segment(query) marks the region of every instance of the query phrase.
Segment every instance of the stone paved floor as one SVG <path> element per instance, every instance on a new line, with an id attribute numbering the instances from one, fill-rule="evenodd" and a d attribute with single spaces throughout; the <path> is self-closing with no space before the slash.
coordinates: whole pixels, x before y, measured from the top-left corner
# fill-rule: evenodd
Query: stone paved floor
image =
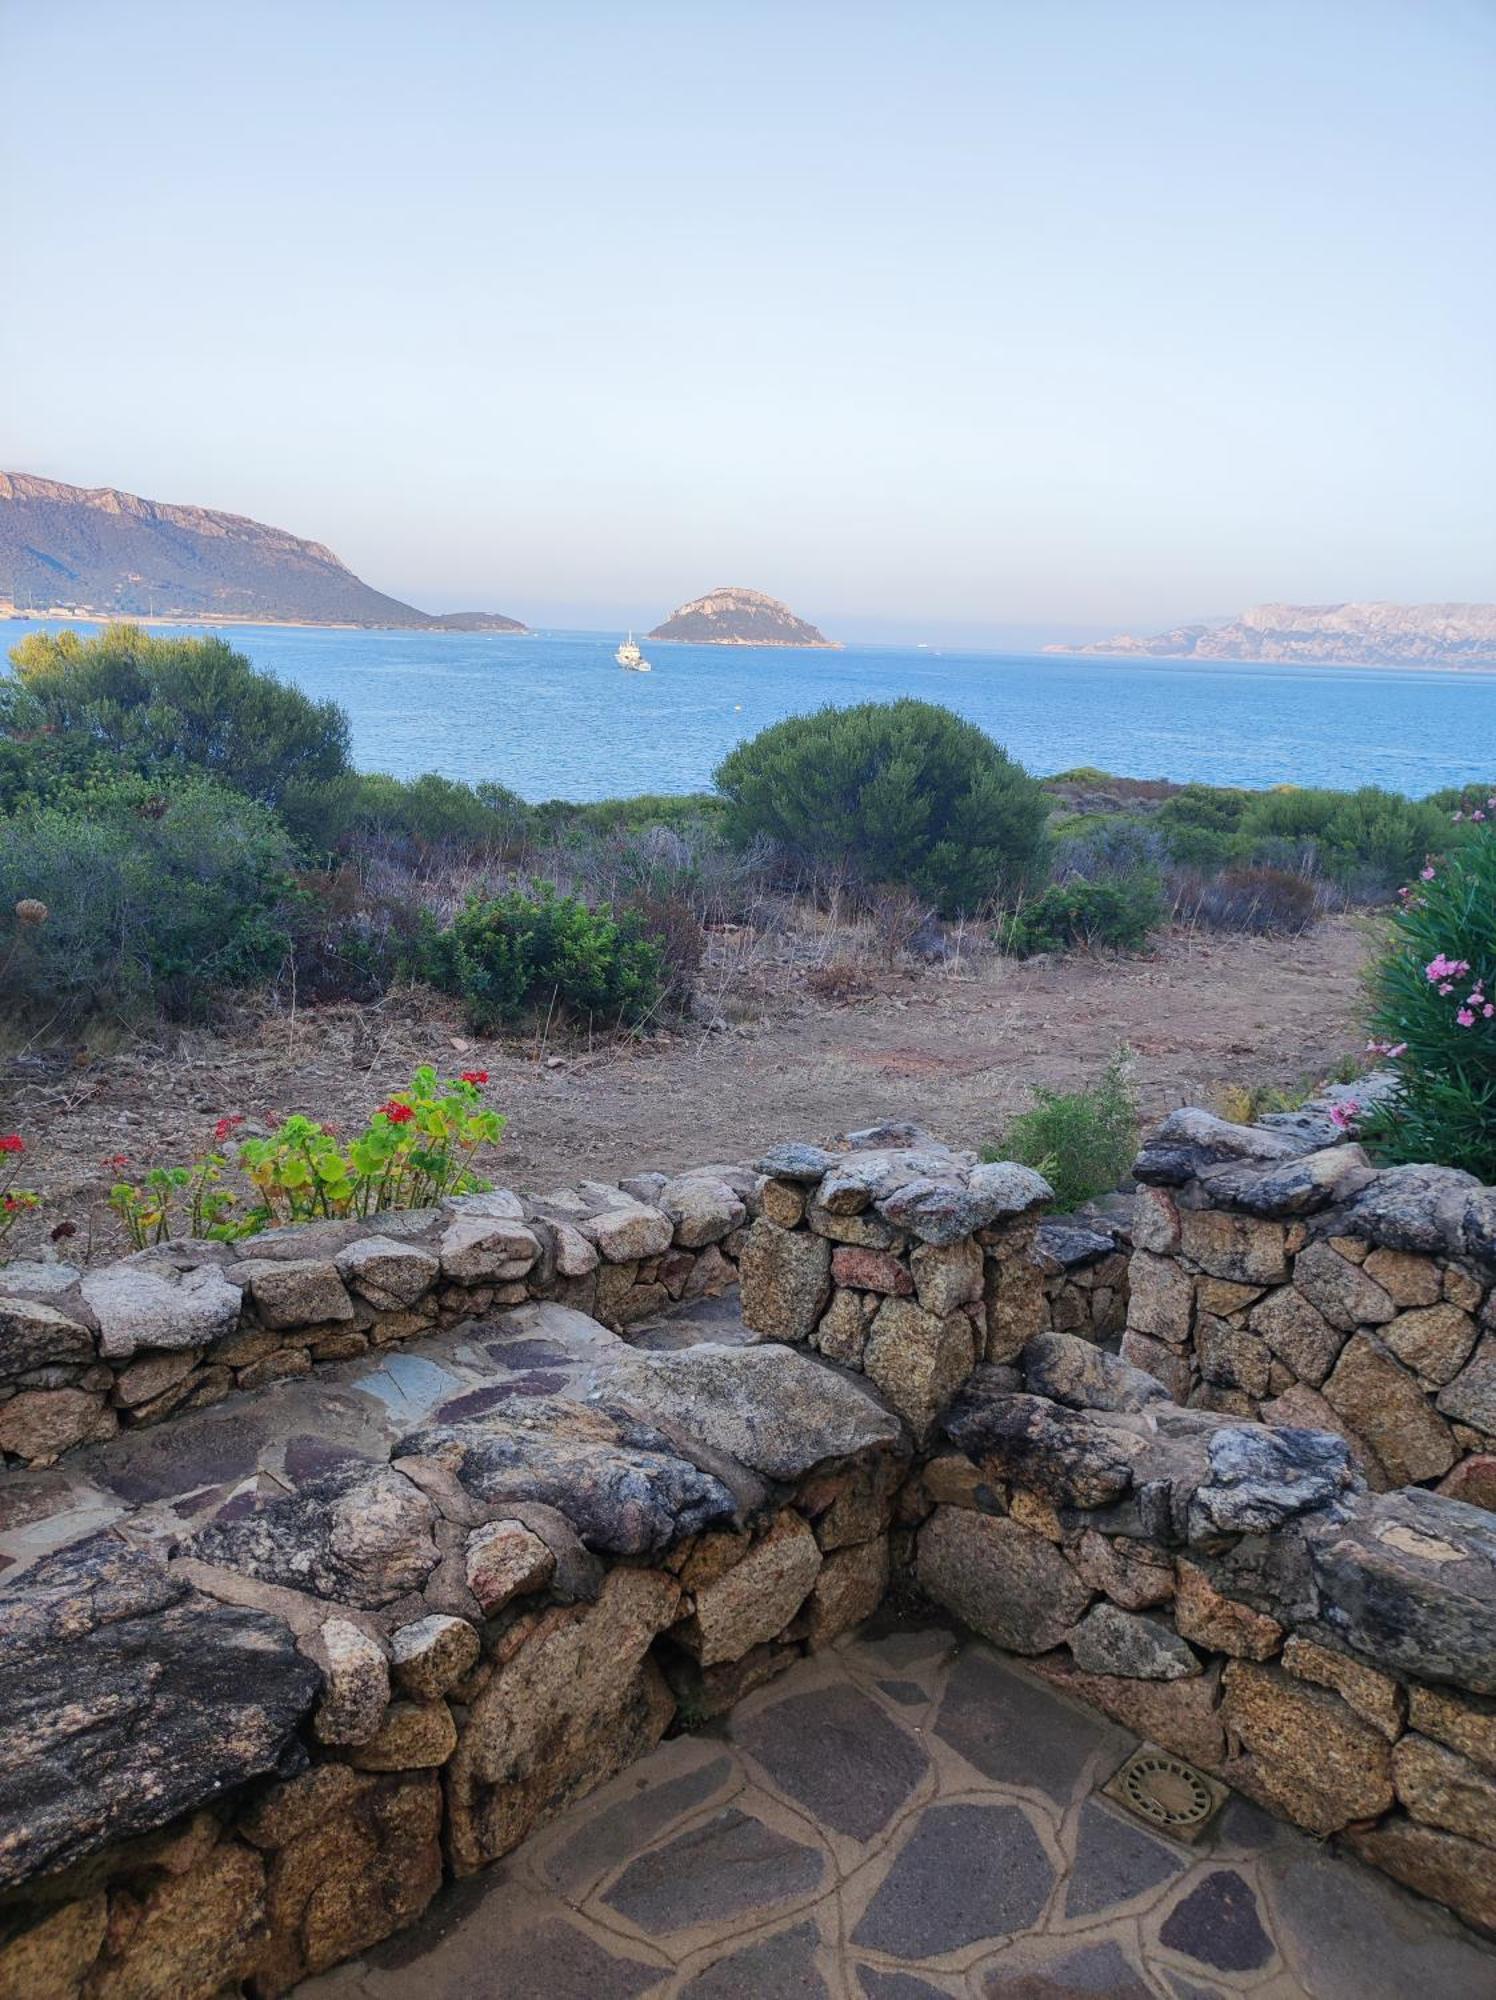
<path id="1" fill-rule="evenodd" d="M 1439 1910 L 1234 1799 L 1196 1848 L 1157 1838 L 1095 1795 L 1135 1742 L 1126 1732 L 1052 1694 L 982 1648 L 933 1630 L 860 1639 L 798 1666 L 710 1729 L 666 1743 L 486 1874 L 448 1891 L 418 1928 L 298 1990 L 298 2000 L 892 2000 L 1003 1996 L 1003 2000 L 1215 2000 L 1238 1993 L 1281 2000 L 1494 2000 L 1496 1956 Z"/>

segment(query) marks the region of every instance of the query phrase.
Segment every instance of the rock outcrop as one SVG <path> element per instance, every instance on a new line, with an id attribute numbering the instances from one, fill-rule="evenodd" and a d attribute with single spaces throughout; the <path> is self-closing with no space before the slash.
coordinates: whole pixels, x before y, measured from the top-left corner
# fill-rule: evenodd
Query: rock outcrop
<path id="1" fill-rule="evenodd" d="M 677 608 L 665 621 L 646 636 L 653 641 L 746 646 L 830 647 L 834 645 L 814 626 L 794 615 L 785 604 L 760 592 L 740 587 L 721 587 Z"/>
<path id="2" fill-rule="evenodd" d="M 1193 624 L 1143 638 L 1124 635 L 1079 647 L 1051 646 L 1046 651 L 1107 655 L 1321 664 L 1496 668 L 1496 605 L 1472 604 L 1405 605 L 1367 602 L 1309 606 L 1269 603 L 1255 607 L 1234 620 L 1218 625 Z"/>

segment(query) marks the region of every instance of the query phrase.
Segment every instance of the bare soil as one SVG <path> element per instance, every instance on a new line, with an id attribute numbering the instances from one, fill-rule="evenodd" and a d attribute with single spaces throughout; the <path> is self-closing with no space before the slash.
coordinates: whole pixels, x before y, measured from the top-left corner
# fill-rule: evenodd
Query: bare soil
<path id="1" fill-rule="evenodd" d="M 600 1045 L 564 1038 L 481 1040 L 464 1031 L 458 1006 L 412 988 L 373 1004 L 247 1014 L 227 1026 L 99 1053 L 12 1055 L 0 1075 L 0 1128 L 26 1137 L 24 1184 L 41 1189 L 45 1204 L 14 1231 L 8 1250 L 28 1249 L 70 1223 L 61 1253 L 75 1260 L 124 1247 L 104 1203 L 110 1183 L 156 1164 L 184 1163 L 210 1143 L 216 1118 L 237 1113 L 262 1130 L 294 1110 L 353 1128 L 422 1061 L 490 1071 L 489 1100 L 510 1119 L 494 1177 L 533 1192 L 582 1176 L 601 1178 L 747 1157 L 782 1137 L 820 1138 L 889 1118 L 911 1118 L 956 1144 L 993 1142 L 1039 1082 L 1068 1089 L 1091 1079 L 1118 1042 L 1136 1051 L 1138 1097 L 1148 1120 L 1183 1102 L 1211 1102 L 1227 1084 L 1286 1086 L 1325 1074 L 1360 1045 L 1361 972 L 1374 933 L 1366 918 L 1333 917 L 1299 940 L 1169 933 L 1147 957 L 1042 959 L 1020 964 L 981 951 L 950 966 L 876 970 L 780 947 L 766 954 L 720 939 L 706 973 L 718 1024 Z M 127 1154 L 127 1170 L 103 1163 Z"/>

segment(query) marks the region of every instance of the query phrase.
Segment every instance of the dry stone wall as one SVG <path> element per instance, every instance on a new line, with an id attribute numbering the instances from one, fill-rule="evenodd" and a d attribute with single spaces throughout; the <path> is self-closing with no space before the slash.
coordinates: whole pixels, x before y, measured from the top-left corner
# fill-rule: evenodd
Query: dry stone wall
<path id="1" fill-rule="evenodd" d="M 1492 1514 L 1422 1489 L 1370 1493 L 1346 1441 L 1322 1430 L 1270 1427 L 1175 1405 L 1155 1377 L 1070 1336 L 1048 1332 L 1028 1344 L 1020 1369 L 977 1370 L 941 1421 L 943 1440 L 911 1484 L 904 1511 L 923 1514 L 912 1558 L 923 1591 L 1050 1681 L 1319 1837 L 1339 1835 L 1353 1852 L 1487 1931 L 1496 1931 L 1496 1527 Z"/>
<path id="2" fill-rule="evenodd" d="M 172 1242 L 86 1272 L 63 1263 L 0 1266 L 0 1463 L 47 1464 L 76 1446 L 101 1443 L 121 1430 L 212 1405 L 235 1390 L 252 1390 L 372 1351 L 396 1348 L 495 1309 L 544 1298 L 574 1307 L 619 1330 L 682 1300 L 715 1295 L 734 1282 L 738 1250 L 762 1177 L 741 1165 L 716 1165 L 678 1176 L 645 1175 L 619 1186 L 587 1181 L 532 1198 L 501 1190 L 449 1200 L 438 1210 L 407 1211 L 278 1231 L 232 1244 Z"/>
<path id="3" fill-rule="evenodd" d="M 1045 1248 L 1043 1181 L 892 1128 L 850 1135 L 837 1149 L 778 1147 L 754 1168 L 450 1205 L 440 1213 L 130 1261 L 18 1299 L 56 1314 L 25 1321 L 74 1357 L 14 1371 L 11 1395 L 85 1393 L 127 1427 L 49 1466 L 7 1468 L 0 1530 L 0 2000 L 106 2000 L 145 1992 L 208 2000 L 230 1985 L 266 2000 L 417 1919 L 447 1874 L 473 1874 L 674 1729 L 715 1714 L 913 1586 L 1071 1692 L 1484 1926 L 1496 1930 L 1496 1532 L 1489 1514 L 1429 1491 L 1370 1492 L 1351 1444 L 1325 1427 L 1269 1427 L 1237 1409 L 1178 1408 L 1155 1375 L 1104 1350 L 1094 1306 L 1075 1335 L 1050 1328 L 1057 1292 L 1071 1283 L 1116 1316 L 1115 1241 Z M 1312 1237 L 1249 1208 L 1190 1206 L 1179 1174 L 1148 1189 L 1179 1218 L 1180 1243 L 1143 1242 L 1144 1272 L 1176 1271 L 1196 1294 L 1182 1216 L 1220 1214 L 1239 1260 L 1227 1283 L 1267 1296 Z M 751 1344 L 633 1345 L 618 1329 L 738 1274 Z M 157 1433 L 112 1398 L 131 1369 L 186 1355 L 186 1371 L 241 1370 Z M 1294 1175 L 1346 1208 L 1363 1164 L 1293 1154 Z M 42 1376 L 49 1367 L 108 1368 L 107 1384 Z M 1240 1221 L 1277 1223 L 1267 1246 Z"/>
<path id="4" fill-rule="evenodd" d="M 1496 1193 L 1460 1171 L 1423 1166 L 1376 1169 L 1355 1143 L 1332 1143 L 1312 1118 L 1289 1130 L 1229 1125 L 1198 1109 L 1173 1113 L 1141 1152 L 1124 1356 L 1155 1375 L 1178 1401 L 1209 1410 L 1339 1433 L 1373 1488 L 1432 1485 L 1449 1495 L 1496 1508 Z"/>

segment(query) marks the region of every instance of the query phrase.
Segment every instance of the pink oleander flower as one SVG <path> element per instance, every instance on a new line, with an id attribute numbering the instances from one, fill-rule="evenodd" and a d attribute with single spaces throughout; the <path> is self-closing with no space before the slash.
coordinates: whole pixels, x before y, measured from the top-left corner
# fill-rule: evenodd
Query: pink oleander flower
<path id="1" fill-rule="evenodd" d="M 1352 1130 L 1361 1110 L 1359 1103 L 1353 1099 L 1347 1099 L 1333 1105 L 1328 1114 L 1332 1123 L 1344 1133 Z"/>
<path id="2" fill-rule="evenodd" d="M 1467 1029 L 1474 1026 L 1476 1016 L 1469 1007 L 1462 1007 L 1456 1014 L 1457 1025 Z"/>
<path id="3" fill-rule="evenodd" d="M 1437 990 L 1440 995 L 1446 997 L 1454 991 L 1453 983 L 1449 981 L 1443 981 L 1438 986 Z"/>
<path id="4" fill-rule="evenodd" d="M 1420 872 L 1420 880 L 1426 882 L 1430 882 L 1434 880 L 1436 876 L 1436 871 L 1432 865 L 1423 868 Z"/>
<path id="5" fill-rule="evenodd" d="M 1461 978 L 1471 970 L 1469 961 L 1451 959 L 1446 954 L 1440 952 L 1425 966 L 1425 976 L 1430 983 Z"/>

